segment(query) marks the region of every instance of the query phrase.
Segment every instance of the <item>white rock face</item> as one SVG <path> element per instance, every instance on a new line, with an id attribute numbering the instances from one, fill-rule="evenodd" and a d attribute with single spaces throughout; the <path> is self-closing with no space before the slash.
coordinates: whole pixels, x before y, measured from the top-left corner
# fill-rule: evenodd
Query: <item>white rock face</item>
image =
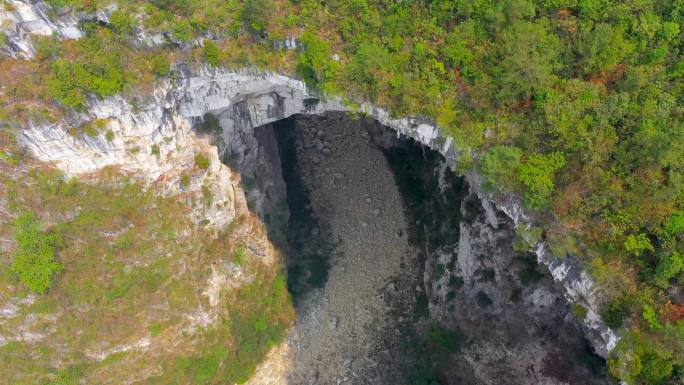
<path id="1" fill-rule="evenodd" d="M 77 27 L 80 22 L 94 20 L 99 22 L 108 23 L 112 12 L 117 9 L 117 4 L 113 2 L 103 9 L 91 14 L 83 12 L 71 12 L 59 14 L 56 18 L 51 18 L 47 15 L 58 11 L 53 9 L 43 1 L 17 0 L 5 0 L 7 5 L 0 9 L 0 32 L 7 37 L 7 47 L 0 47 L 0 54 L 4 53 L 14 58 L 21 59 L 28 59 L 33 58 L 36 52 L 32 42 L 31 36 L 54 36 L 61 39 L 78 39 L 84 36 L 83 32 Z M 169 43 L 183 45 L 183 43 L 175 39 L 172 34 L 146 31 L 137 27 L 134 33 L 134 44 L 138 46 L 153 47 Z M 284 49 L 296 49 L 298 43 L 292 39 L 287 39 L 282 43 Z M 191 43 L 200 44 L 201 39 Z"/>
<path id="2" fill-rule="evenodd" d="M 33 57 L 35 51 L 31 41 L 30 35 L 49 36 L 57 36 L 64 39 L 78 39 L 83 35 L 78 26 L 79 19 L 72 16 L 60 17 L 59 22 L 53 22 L 47 16 L 47 12 L 51 10 L 44 2 L 33 2 L 18 0 L 7 0 L 4 8 L 0 10 L 0 32 L 4 33 L 8 39 L 9 53 L 14 58 L 28 58 Z"/>
<path id="3" fill-rule="evenodd" d="M 337 99 L 321 100 L 310 93 L 301 81 L 275 74 L 236 72 L 204 68 L 196 71 L 185 69 L 178 80 L 163 82 L 150 97 L 134 106 L 120 96 L 89 100 L 87 113 L 74 114 L 65 121 L 50 125 L 34 125 L 26 128 L 20 140 L 38 159 L 54 163 L 71 176 L 89 173 L 107 166 L 118 166 L 123 170 L 140 176 L 149 182 L 160 183 L 171 191 L 197 191 L 207 187 L 213 196 L 213 203 L 197 215 L 218 226 L 230 223 L 236 215 L 236 205 L 244 205 L 244 196 L 239 188 L 238 176 L 220 162 L 217 148 L 192 132 L 192 126 L 209 112 L 219 119 L 222 130 L 221 152 L 242 165 L 241 172 L 248 172 L 256 144 L 253 128 L 296 114 L 316 114 L 328 111 L 346 111 L 346 107 Z M 598 353 L 605 357 L 616 345 L 618 338 L 603 322 L 598 314 L 599 300 L 592 281 L 575 258 L 550 255 L 547 245 L 541 242 L 534 249 L 540 262 L 548 266 L 555 279 L 562 285 L 567 299 L 588 308 L 588 315 L 584 321 L 585 332 Z M 76 29 L 77 19 L 67 18 L 55 24 L 46 17 L 46 6 L 41 2 L 10 0 L 10 10 L 0 10 L 0 28 L 9 38 L 11 48 L 16 56 L 30 57 L 34 52 L 27 37 L 31 34 L 49 35 L 54 33 L 63 38 L 78 38 L 82 34 Z M 407 117 L 394 120 L 386 110 L 364 103 L 359 110 L 396 131 L 440 152 L 452 168 L 457 165 L 457 152 L 452 138 L 443 136 L 439 128 L 424 119 Z M 514 195 L 484 193 L 481 177 L 474 173 L 468 173 L 468 182 L 477 192 L 487 212 L 492 213 L 492 205 L 503 211 L 519 226 L 529 226 L 534 221 Z M 72 137 L 67 130 L 92 119 L 107 119 L 107 131 L 111 131 L 110 141 L 104 131 L 95 137 Z M 194 165 L 194 155 L 202 153 L 210 160 L 210 167 L 201 178 L 193 178 L 189 186 L 181 188 L 179 182 L 181 175 Z M 107 14 L 96 16 L 106 19 Z"/>
<path id="4" fill-rule="evenodd" d="M 122 171 L 157 185 L 169 193 L 186 193 L 190 195 L 201 195 L 203 191 L 209 191 L 212 198 L 209 204 L 196 207 L 196 220 L 206 220 L 218 227 L 224 226 L 233 220 L 240 207 L 245 207 L 244 198 L 239 189 L 239 177 L 221 162 L 216 148 L 209 139 L 198 136 L 192 130 L 192 121 L 177 113 L 177 104 L 167 101 L 168 93 L 175 88 L 169 83 L 162 85 L 144 104 L 134 107 L 122 97 L 113 97 L 102 100 L 93 99 L 89 101 L 87 112 L 76 114 L 65 121 L 47 125 L 33 125 L 25 129 L 19 139 L 38 159 L 53 163 L 69 176 L 74 176 L 91 173 L 107 166 L 116 166 Z M 101 119 L 105 126 L 96 137 L 69 134 L 68 127 L 73 127 L 95 119 Z M 195 166 L 195 157 L 201 153 L 209 162 L 209 166 L 205 171 Z M 187 178 L 187 185 L 181 182 L 181 178 Z"/>

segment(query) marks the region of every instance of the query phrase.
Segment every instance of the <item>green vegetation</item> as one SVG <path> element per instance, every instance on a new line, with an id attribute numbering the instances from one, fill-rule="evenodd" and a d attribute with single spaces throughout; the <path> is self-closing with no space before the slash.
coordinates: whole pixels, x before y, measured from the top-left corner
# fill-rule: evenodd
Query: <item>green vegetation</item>
<path id="1" fill-rule="evenodd" d="M 171 70 L 169 61 L 163 54 L 158 56 L 154 56 L 151 60 L 152 67 L 152 71 L 156 77 L 165 77 L 169 76 Z"/>
<path id="2" fill-rule="evenodd" d="M 5 49 L 3 48 L 7 47 L 9 41 L 7 37 L 4 32 L 0 32 L 0 49 Z"/>
<path id="3" fill-rule="evenodd" d="M 89 92 L 101 96 L 108 96 L 121 92 L 128 82 L 121 56 L 117 53 L 116 48 L 121 44 L 115 44 L 113 35 L 107 30 L 98 30 L 84 40 L 73 53 L 74 60 L 68 60 L 64 58 L 56 58 L 52 64 L 52 71 L 47 80 L 49 92 L 56 100 L 71 108 L 82 107 L 86 101 L 85 97 Z"/>
<path id="4" fill-rule="evenodd" d="M 464 286 L 464 281 L 462 277 L 456 276 L 455 275 L 450 277 L 448 284 L 449 287 L 457 290 Z"/>
<path id="5" fill-rule="evenodd" d="M 528 286 L 536 283 L 545 276 L 542 269 L 546 267 L 545 266 L 538 264 L 536 259 L 536 255 L 532 254 L 528 254 L 523 257 L 518 258 L 522 263 L 522 269 L 518 272 L 518 277 L 524 286 Z"/>
<path id="6" fill-rule="evenodd" d="M 204 58 L 208 64 L 214 67 L 220 66 L 221 62 L 221 52 L 215 43 L 210 40 L 204 41 Z"/>
<path id="7" fill-rule="evenodd" d="M 77 385 L 83 376 L 84 375 L 81 366 L 69 366 L 65 368 L 60 370 L 59 370 L 54 379 L 48 382 L 47 385 Z"/>
<path id="8" fill-rule="evenodd" d="M 434 268 L 432 272 L 432 280 L 434 281 L 438 281 L 443 277 L 446 272 L 446 268 L 444 264 L 439 263 L 434 266 Z"/>
<path id="9" fill-rule="evenodd" d="M 662 256 L 656 268 L 654 276 L 654 281 L 657 286 L 663 289 L 667 289 L 670 285 L 670 280 L 678 276 L 684 269 L 684 258 L 678 252 L 673 252 L 673 254 Z"/>
<path id="10" fill-rule="evenodd" d="M 236 264 L 241 266 L 245 264 L 246 253 L 246 249 L 241 246 L 237 248 L 233 254 L 233 262 Z"/>
<path id="11" fill-rule="evenodd" d="M 617 350 L 624 353 L 617 356 L 610 361 L 609 369 L 614 376 L 621 378 L 631 383 L 658 384 L 667 384 L 667 378 L 675 374 L 675 367 L 677 360 L 672 351 L 668 351 L 659 344 L 649 344 L 647 336 L 640 335 L 637 333 L 629 333 L 621 339 L 618 345 Z"/>
<path id="12" fill-rule="evenodd" d="M 326 84 L 325 80 L 334 79 L 340 69 L 340 64 L 332 59 L 332 53 L 330 45 L 324 40 L 320 38 L 312 31 L 306 31 L 300 37 L 302 43 L 306 48 L 304 52 L 299 55 L 297 66 L 297 72 L 309 85 Z M 326 91 L 333 91 L 329 87 Z"/>
<path id="13" fill-rule="evenodd" d="M 586 317 L 588 313 L 588 311 L 584 306 L 577 304 L 572 304 L 571 309 L 572 312 L 578 321 L 583 322 Z"/>
<path id="14" fill-rule="evenodd" d="M 244 8 L 242 9 L 241 16 L 247 29 L 254 33 L 263 33 L 265 30 L 267 25 L 270 12 L 272 6 L 269 0 L 246 0 L 244 3 Z"/>
<path id="15" fill-rule="evenodd" d="M 498 187 L 513 188 L 517 173 L 520 166 L 523 153 L 521 149 L 515 147 L 501 146 L 496 146 L 483 156 L 481 163 L 481 171 L 483 172 L 487 185 L 491 189 Z"/>
<path id="16" fill-rule="evenodd" d="M 181 188 L 186 189 L 189 187 L 191 180 L 190 181 L 190 176 L 186 174 L 182 174 L 180 178 L 180 184 Z"/>
<path id="17" fill-rule="evenodd" d="M 289 306 L 289 295 L 287 291 L 285 278 L 281 273 L 274 276 L 259 276 L 255 283 L 249 284 L 240 288 L 237 298 L 230 308 L 231 319 L 208 331 L 206 337 L 209 344 L 206 348 L 209 354 L 180 358 L 170 363 L 165 363 L 164 374 L 149 383 L 155 384 L 166 384 L 176 380 L 182 383 L 213 384 L 235 383 L 242 384 L 250 378 L 261 358 L 265 356 L 269 349 L 284 338 L 286 330 L 291 325 L 292 310 Z"/>
<path id="18" fill-rule="evenodd" d="M 415 360 L 405 368 L 405 375 L 408 384 L 423 385 L 441 384 L 447 382 L 442 374 L 445 370 L 453 365 L 454 355 L 458 353 L 466 342 L 466 338 L 459 330 L 455 329 L 447 328 L 442 325 L 433 322 L 426 326 L 421 336 L 409 336 L 406 346 L 411 352 Z"/>
<path id="19" fill-rule="evenodd" d="M 479 307 L 483 309 L 487 308 L 493 304 L 493 302 L 489 296 L 484 292 L 483 291 L 479 291 L 476 297 L 476 301 Z"/>
<path id="20" fill-rule="evenodd" d="M 158 159 L 160 156 L 160 149 L 159 145 L 155 144 L 154 143 L 151 147 L 150 152 L 151 154 L 156 156 Z"/>
<path id="21" fill-rule="evenodd" d="M 462 346 L 464 337 L 462 335 L 459 331 L 450 331 L 443 328 L 439 324 L 432 323 L 427 328 L 424 335 L 424 340 L 426 344 L 432 348 L 431 351 L 437 351 L 442 350 L 449 353 L 455 353 L 459 351 Z"/>
<path id="22" fill-rule="evenodd" d="M 98 135 L 107 128 L 108 119 L 95 119 L 84 124 L 79 128 L 83 133 L 89 136 L 94 137 Z"/>
<path id="23" fill-rule="evenodd" d="M 609 304 L 605 307 L 604 311 L 601 315 L 608 326 L 614 329 L 617 329 L 621 327 L 625 319 L 630 313 L 630 303 L 623 300 L 614 300 Z"/>
<path id="24" fill-rule="evenodd" d="M 18 217 L 14 222 L 17 247 L 12 257 L 11 271 L 19 276 L 22 283 L 35 292 L 43 294 L 50 288 L 55 274 L 59 273 L 62 267 L 56 260 L 55 250 L 58 242 L 58 236 L 44 231 L 40 222 L 32 213 L 27 213 Z"/>
<path id="25" fill-rule="evenodd" d="M 548 200 L 555 187 L 554 182 L 555 173 L 565 165 L 565 157 L 559 152 L 546 155 L 538 154 L 533 154 L 523 160 L 523 151 L 517 147 L 496 146 L 483 157 L 481 168 L 490 189 L 494 186 L 509 188 L 513 188 L 516 180 L 526 187 L 524 194 L 525 201 L 530 208 L 543 208 L 548 204 Z"/>
<path id="26" fill-rule="evenodd" d="M 131 35 L 133 32 L 135 20 L 126 12 L 121 10 L 117 10 L 111 13 L 110 20 L 111 26 L 114 31 L 121 35 Z"/>
<path id="27" fill-rule="evenodd" d="M 201 154 L 196 154 L 194 158 L 195 164 L 198 168 L 202 170 L 206 170 L 209 168 L 210 164 L 209 160 L 207 159 L 205 155 L 200 153 Z"/>

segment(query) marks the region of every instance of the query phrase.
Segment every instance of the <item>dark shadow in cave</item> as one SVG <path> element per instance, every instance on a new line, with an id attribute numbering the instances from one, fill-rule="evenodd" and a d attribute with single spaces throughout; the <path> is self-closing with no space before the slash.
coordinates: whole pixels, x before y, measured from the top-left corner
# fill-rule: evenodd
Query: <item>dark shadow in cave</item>
<path id="1" fill-rule="evenodd" d="M 286 265 L 288 280 L 288 288 L 292 294 L 296 304 L 310 290 L 322 287 L 326 284 L 330 267 L 330 257 L 335 247 L 329 231 L 325 225 L 317 217 L 311 208 L 309 194 L 299 171 L 297 157 L 295 117 L 281 120 L 257 129 L 272 130 L 278 144 L 282 173 L 286 186 L 286 199 L 289 212 L 289 218 L 286 228 L 274 230 L 284 233 L 286 244 L 277 245 L 285 252 Z"/>

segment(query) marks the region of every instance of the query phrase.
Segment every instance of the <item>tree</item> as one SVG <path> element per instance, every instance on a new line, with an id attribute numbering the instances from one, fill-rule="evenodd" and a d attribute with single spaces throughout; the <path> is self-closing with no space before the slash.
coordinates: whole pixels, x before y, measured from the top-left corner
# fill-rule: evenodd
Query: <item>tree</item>
<path id="1" fill-rule="evenodd" d="M 331 59 L 332 53 L 329 43 L 321 39 L 313 31 L 307 31 L 302 34 L 300 38 L 304 48 L 304 52 L 299 56 L 297 70 L 298 74 L 309 84 L 313 85 L 322 83 L 335 77 L 339 69 L 339 63 Z"/>
<path id="2" fill-rule="evenodd" d="M 684 211 L 677 211 L 671 215 L 664 224 L 663 227 L 664 234 L 668 237 L 674 237 L 683 233 L 684 233 Z"/>
<path id="3" fill-rule="evenodd" d="M 210 40 L 204 40 L 204 56 L 207 63 L 212 66 L 216 67 L 220 66 L 221 62 L 221 51 L 214 41 Z"/>
<path id="4" fill-rule="evenodd" d="M 26 213 L 17 218 L 14 222 L 15 237 L 17 247 L 12 256 L 11 271 L 18 276 L 23 284 L 36 293 L 43 294 L 52 286 L 54 275 L 62 271 L 62 265 L 56 261 L 55 253 L 58 237 L 54 234 L 43 231 L 41 222 L 31 213 Z"/>
<path id="5" fill-rule="evenodd" d="M 177 39 L 182 42 L 188 42 L 193 39 L 194 35 L 194 31 L 192 26 L 187 19 L 182 19 L 178 21 L 173 30 L 173 36 Z"/>
<path id="6" fill-rule="evenodd" d="M 646 353 L 641 358 L 643 365 L 640 375 L 646 384 L 659 384 L 663 382 L 663 380 L 670 376 L 673 370 L 673 363 L 670 358 L 670 354 L 662 351 L 654 350 Z"/>
<path id="7" fill-rule="evenodd" d="M 244 6 L 242 13 L 242 19 L 245 26 L 248 30 L 254 33 L 261 34 L 265 32 L 268 23 L 270 4 L 269 0 L 246 0 Z"/>
<path id="8" fill-rule="evenodd" d="M 640 374 L 643 367 L 640 356 L 631 351 L 627 348 L 620 349 L 622 345 L 618 344 L 617 352 L 608 362 L 609 371 L 614 376 L 631 384 L 635 382 L 638 375 Z"/>
<path id="9" fill-rule="evenodd" d="M 522 158 L 522 152 L 518 147 L 496 146 L 486 153 L 482 158 L 481 165 L 481 169 L 485 177 L 485 181 L 490 188 L 497 186 L 501 186 L 509 188 L 513 188 L 515 181 L 517 178 L 516 174 Z"/>
<path id="10" fill-rule="evenodd" d="M 132 18 L 127 12 L 121 10 L 117 10 L 112 13 L 110 19 L 110 23 L 117 33 L 124 35 L 131 35 L 134 31 L 134 24 L 135 22 Z"/>
<path id="11" fill-rule="evenodd" d="M 625 241 L 624 244 L 625 249 L 636 256 L 641 256 L 644 252 L 648 251 L 653 252 L 655 250 L 648 237 L 646 234 L 641 233 L 636 235 L 630 234 Z"/>
<path id="12" fill-rule="evenodd" d="M 657 385 L 663 383 L 665 379 L 672 375 L 674 363 L 672 353 L 667 346 L 658 341 L 651 338 L 647 335 L 639 332 L 629 332 L 619 341 L 609 360 L 609 370 L 614 376 L 629 383 L 641 383 L 651 385 Z"/>
<path id="13" fill-rule="evenodd" d="M 579 62 L 582 72 L 586 74 L 597 74 L 611 69 L 630 55 L 635 47 L 624 37 L 624 28 L 604 23 L 600 23 L 593 26 L 585 27 L 580 36 L 577 46 L 577 50 L 581 57 Z"/>
<path id="14" fill-rule="evenodd" d="M 654 280 L 657 286 L 663 289 L 667 289 L 669 285 L 669 280 L 675 277 L 684 270 L 684 258 L 677 251 L 662 257 L 657 266 L 655 272 Z"/>
<path id="15" fill-rule="evenodd" d="M 562 153 L 556 152 L 547 155 L 541 154 L 534 154 L 530 156 L 522 163 L 518 169 L 518 177 L 521 183 L 525 185 L 527 189 L 524 194 L 525 200 L 529 207 L 537 209 L 544 207 L 547 203 L 555 187 L 554 179 L 555 173 L 565 166 L 566 162 Z"/>
<path id="16" fill-rule="evenodd" d="M 72 65 L 64 59 L 58 59 L 52 64 L 51 73 L 47 80 L 47 86 L 50 94 L 58 101 L 67 107 L 72 108 L 76 108 L 82 106 L 85 102 L 85 98 L 78 86 L 74 73 Z"/>
<path id="17" fill-rule="evenodd" d="M 59 58 L 53 61 L 50 68 L 50 73 L 47 78 L 47 87 L 50 95 L 59 102 L 70 108 L 82 107 L 85 102 L 85 94 L 94 93 L 100 96 L 108 96 L 121 92 L 129 79 L 125 70 L 122 55 L 117 51 L 121 46 L 116 40 L 110 31 L 106 29 L 100 29 L 95 31 L 76 45 L 76 59 Z"/>
<path id="18" fill-rule="evenodd" d="M 559 67 L 558 56 L 561 47 L 559 39 L 555 35 L 548 33 L 548 26 L 544 23 L 522 22 L 516 22 L 502 34 L 499 64 L 494 69 L 494 73 L 497 80 L 498 92 L 495 98 L 502 104 L 511 105 L 530 98 L 535 94 L 550 88 L 556 80 L 555 70 Z"/>
<path id="19" fill-rule="evenodd" d="M 373 99 L 377 97 L 384 79 L 385 80 L 393 73 L 395 62 L 386 47 L 377 44 L 364 42 L 360 44 L 348 67 L 348 74 L 349 78 L 363 86 L 371 99 Z"/>
<path id="20" fill-rule="evenodd" d="M 650 304 L 644 304 L 642 311 L 642 316 L 648 325 L 651 330 L 658 330 L 662 328 L 662 325 L 659 320 L 655 309 Z"/>

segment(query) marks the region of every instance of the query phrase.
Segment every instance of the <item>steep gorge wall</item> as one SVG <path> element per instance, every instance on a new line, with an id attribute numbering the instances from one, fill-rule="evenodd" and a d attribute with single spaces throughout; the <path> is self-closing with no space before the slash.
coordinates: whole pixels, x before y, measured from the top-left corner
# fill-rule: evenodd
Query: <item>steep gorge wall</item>
<path id="1" fill-rule="evenodd" d="M 150 182 L 180 180 L 178 166 L 191 164 L 197 151 L 206 152 L 211 159 L 213 180 L 208 187 L 217 199 L 203 215 L 207 220 L 218 225 L 228 223 L 234 218 L 235 210 L 230 204 L 236 200 L 225 181 L 231 178 L 231 170 L 218 162 L 219 153 L 205 141 L 200 145 L 192 129 L 208 112 L 217 117 L 221 128 L 220 153 L 225 158 L 230 158 L 243 177 L 257 173 L 254 128 L 296 114 L 317 114 L 329 111 L 347 111 L 339 99 L 321 100 L 309 91 L 301 81 L 279 75 L 254 72 L 237 72 L 207 68 L 194 69 L 178 68 L 181 74 L 177 79 L 164 81 L 151 95 L 142 97 L 134 103 L 120 96 L 89 100 L 86 112 L 74 112 L 62 121 L 51 124 L 33 124 L 24 128 L 20 141 L 40 160 L 53 162 L 68 175 L 80 175 L 108 166 L 117 166 L 125 171 L 138 174 Z M 598 353 L 605 357 L 614 347 L 619 338 L 603 322 L 598 313 L 600 299 L 590 278 L 575 258 L 550 255 L 548 246 L 542 240 L 534 248 L 539 261 L 547 266 L 554 278 L 563 288 L 567 299 L 589 309 L 584 324 L 585 333 Z M 29 57 L 34 53 L 27 36 L 32 33 L 44 35 L 55 34 L 63 38 L 79 38 L 80 34 L 73 30 L 79 20 L 69 19 L 56 24 L 47 18 L 44 4 L 13 0 L 14 11 L 0 11 L 3 32 L 9 37 L 11 54 L 17 57 Z M 359 109 L 395 131 L 440 152 L 452 169 L 457 165 L 458 158 L 453 139 L 444 135 L 434 124 L 419 118 L 393 119 L 387 111 L 365 103 Z M 494 194 L 483 190 L 480 175 L 469 171 L 467 178 L 470 186 L 476 190 L 491 221 L 496 222 L 495 208 L 504 212 L 519 226 L 532 226 L 535 218 L 525 211 L 518 197 L 508 194 Z M 75 127 L 94 119 L 106 119 L 108 128 L 95 137 L 75 137 L 68 133 L 68 127 Z M 204 181 L 192 181 L 188 189 L 202 189 Z M 139 31 L 137 40 L 155 43 Z M 180 186 L 174 182 L 167 186 Z"/>

